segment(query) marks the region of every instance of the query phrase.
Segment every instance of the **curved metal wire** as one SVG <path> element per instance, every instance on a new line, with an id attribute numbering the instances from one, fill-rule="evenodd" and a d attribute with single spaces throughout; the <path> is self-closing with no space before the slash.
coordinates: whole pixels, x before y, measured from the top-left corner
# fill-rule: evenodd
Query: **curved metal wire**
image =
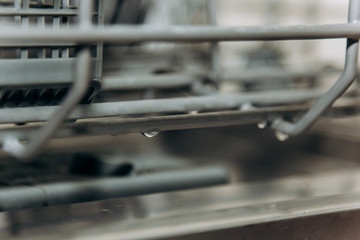
<path id="1" fill-rule="evenodd" d="M 292 123 L 285 120 L 281 118 L 275 119 L 272 124 L 272 128 L 282 134 L 294 136 L 299 134 L 303 132 L 309 128 L 321 115 L 325 110 L 332 106 L 332 105 L 351 85 L 355 79 L 357 74 L 357 64 L 359 43 L 359 39 L 347 39 L 347 47 L 345 65 L 344 70 L 338 81 L 333 85 L 331 89 L 316 102 L 314 106 L 299 119 L 296 123 Z M 360 18 L 360 0 L 350 0 L 349 5 L 349 23 L 357 23 Z"/>
<path id="2" fill-rule="evenodd" d="M 29 143 L 25 145 L 16 138 L 9 136 L 5 138 L 2 144 L 3 151 L 7 152 L 21 160 L 32 160 L 41 150 L 47 142 L 56 132 L 61 126 L 68 116 L 80 101 L 86 93 L 90 83 L 90 62 L 91 56 L 89 48 L 84 48 L 78 53 L 76 64 L 75 81 L 68 94 L 61 105 L 53 114 L 45 125 L 31 137 Z M 91 27 L 91 23 L 93 0 L 88 1 L 81 1 L 79 9 L 79 25 L 83 28 Z"/>

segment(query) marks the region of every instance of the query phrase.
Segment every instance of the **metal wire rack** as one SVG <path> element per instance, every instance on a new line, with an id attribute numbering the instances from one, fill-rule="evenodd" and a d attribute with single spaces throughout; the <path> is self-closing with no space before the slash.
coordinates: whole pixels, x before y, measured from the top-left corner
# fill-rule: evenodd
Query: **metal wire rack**
<path id="1" fill-rule="evenodd" d="M 157 27 L 145 25 L 125 25 L 101 26 L 102 16 L 102 1 L 96 1 L 95 8 L 92 7 L 93 1 L 82 1 L 71 3 L 67 1 L 17 1 L 9 8 L 2 8 L 0 12 L 2 16 L 14 16 L 15 24 L 7 24 L 1 27 L 0 46 L 6 49 L 17 48 L 11 54 L 15 55 L 19 64 L 3 62 L 0 66 L 0 76 L 5 108 L 0 109 L 0 124 L 13 123 L 47 122 L 41 129 L 38 125 L 3 129 L 1 135 L 2 147 L 6 151 L 22 159 L 31 159 L 40 151 L 49 138 L 58 137 L 144 132 L 148 136 L 154 136 L 157 132 L 166 130 L 229 125 L 248 123 L 259 123 L 261 127 L 268 126 L 275 130 L 278 138 L 283 140 L 306 131 L 322 114 L 337 115 L 345 115 L 358 113 L 358 106 L 355 100 L 330 108 L 339 97 L 350 87 L 357 75 L 358 40 L 360 33 L 358 21 L 360 17 L 360 0 L 349 0 L 349 23 L 322 25 L 235 27 L 216 27 L 216 2 L 212 0 L 208 1 L 208 26 L 183 26 Z M 312 87 L 262 92 L 241 92 L 224 96 L 219 89 L 219 83 L 236 79 L 237 83 L 262 76 L 270 76 L 274 78 L 311 74 L 310 72 L 273 72 L 237 73 L 231 76 L 222 73 L 219 64 L 219 53 L 218 42 L 227 41 L 254 41 L 327 39 L 346 38 L 347 43 L 345 67 L 341 77 L 329 91 Z M 85 105 L 75 105 L 83 99 L 90 99 L 88 78 L 98 82 L 101 78 L 102 60 L 102 43 L 113 45 L 139 44 L 147 42 L 207 42 L 211 44 L 209 52 L 210 67 L 203 71 L 191 71 L 191 62 L 186 66 L 188 71 L 173 69 L 156 69 L 153 74 L 131 77 L 120 75 L 104 76 L 101 91 L 121 90 L 119 94 L 127 95 L 128 91 L 143 90 L 147 93 L 139 98 L 117 101 L 100 101 Z M 33 91 L 33 86 L 44 85 L 39 98 L 51 91 L 52 97 L 46 97 L 47 103 L 59 103 L 59 95 L 66 96 L 60 107 L 46 106 L 24 106 L 23 100 Z M 153 89 L 186 88 L 193 96 L 180 96 L 155 98 Z M 27 67 L 23 66 L 24 62 L 38 61 L 37 65 L 30 67 L 34 73 L 33 77 L 28 77 Z M 154 60 L 142 57 L 135 59 L 135 68 L 142 68 L 141 61 L 151 62 Z M 63 84 L 74 84 L 69 93 L 65 94 Z M 70 69 L 75 65 L 74 74 L 64 73 L 64 69 Z M 65 119 L 78 121 L 63 124 Z M 31 21 L 36 21 L 38 26 L 30 25 Z M 91 56 L 96 63 L 90 63 Z M 29 140 L 28 145 L 21 142 Z M 103 66 L 108 68 L 109 61 Z M 39 57 L 31 59 L 34 54 Z M 15 88 L 9 92 L 8 87 Z"/>
<path id="2" fill-rule="evenodd" d="M 75 55 L 78 47 L 76 44 L 44 42 L 35 44 L 25 40 L 21 43 L 8 42 L 4 42 L 0 45 L 1 69 L 1 98 L 0 102 L 2 107 L 18 107 L 52 105 L 57 105 L 63 98 L 66 94 L 71 84 L 73 77 L 72 75 Z M 77 8 L 76 2 L 72 1 L 24 1 L 17 0 L 13 1 L 2 1 L 0 11 L 0 19 L 7 24 L 14 24 L 19 26 L 23 29 L 34 25 L 40 29 L 45 28 L 52 28 L 56 29 L 72 25 L 76 22 Z M 82 102 L 89 102 L 96 88 L 99 88 L 99 82 L 101 77 L 102 45 L 96 44 L 93 50 L 94 67 L 92 73 L 92 82 L 87 95 L 84 98 Z M 102 17 L 97 11 L 93 21 L 96 24 L 100 23 Z"/>

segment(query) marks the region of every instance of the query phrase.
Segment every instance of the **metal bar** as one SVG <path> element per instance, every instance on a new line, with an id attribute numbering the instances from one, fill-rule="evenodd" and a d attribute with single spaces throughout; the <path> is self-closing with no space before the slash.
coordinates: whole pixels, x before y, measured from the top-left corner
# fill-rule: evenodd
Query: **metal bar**
<path id="1" fill-rule="evenodd" d="M 70 56 L 70 52 L 69 48 L 65 48 L 63 49 L 62 50 L 62 58 L 69 58 Z M 62 11 L 70 9 L 69 8 L 69 0 L 62 0 Z M 68 28 L 70 23 L 69 24 L 70 19 L 69 16 L 65 16 L 66 18 L 66 20 L 65 27 Z"/>
<path id="2" fill-rule="evenodd" d="M 35 43 L 27 42 L 0 42 L 0 47 L 3 48 L 15 48 L 24 47 L 28 48 L 35 47 L 56 47 L 54 46 L 61 47 L 74 47 L 78 45 L 75 43 L 66 42 L 61 43 L 55 42 L 42 42 L 38 41 L 40 42 L 33 42 Z"/>
<path id="3" fill-rule="evenodd" d="M 96 68 L 96 72 L 98 73 L 95 78 L 96 80 L 100 80 L 102 79 L 103 67 L 103 43 L 102 41 L 98 41 L 96 45 L 96 55 L 94 56 L 97 60 Z M 91 21 L 94 22 L 99 26 L 103 26 L 105 18 L 104 17 L 104 1 L 95 0 L 95 5 L 98 9 L 98 12 L 96 16 L 96 20 Z"/>
<path id="4" fill-rule="evenodd" d="M 271 68 L 256 68 L 255 70 L 243 69 L 230 69 L 222 71 L 222 81 L 236 82 L 240 83 L 255 82 L 262 82 L 267 81 L 270 79 L 279 79 L 283 80 L 288 79 L 290 82 L 297 78 L 312 78 L 325 75 L 337 74 L 341 74 L 341 71 L 338 69 L 313 69 L 305 68 L 303 69 L 299 68 L 295 69 L 291 69 L 276 67 Z"/>
<path id="5" fill-rule="evenodd" d="M 53 22 L 52 26 L 54 29 L 58 29 L 60 28 L 61 20 L 60 16 L 54 16 L 53 18 Z M 52 51 L 52 58 L 59 58 L 59 52 L 60 54 L 59 48 L 53 48 Z M 54 4 L 53 8 L 58 11 L 60 10 L 60 4 L 61 6 L 60 0 L 53 0 L 53 4 Z"/>
<path id="6" fill-rule="evenodd" d="M 21 27 L 23 28 L 27 28 L 29 25 L 29 17 L 27 16 L 21 16 Z M 28 49 L 24 48 L 23 47 L 20 51 L 20 57 L 23 59 L 27 59 L 29 54 Z M 23 0 L 22 3 L 22 9 L 28 9 L 29 7 L 29 0 Z"/>
<path id="7" fill-rule="evenodd" d="M 80 28 L 86 28 L 91 26 L 92 24 L 92 19 L 93 13 L 92 15 L 93 9 L 93 0 L 88 0 L 86 1 L 79 1 L 79 20 L 78 18 Z"/>
<path id="8" fill-rule="evenodd" d="M 21 11 L 21 0 L 14 0 L 14 11 Z M 21 22 L 21 16 L 15 16 L 14 19 L 16 24 L 20 24 Z M 5 8 L 4 11 L 6 11 Z"/>
<path id="9" fill-rule="evenodd" d="M 7 211 L 19 209 L 75 203 L 87 201 L 101 200 L 111 198 L 125 197 L 153 193 L 203 187 L 224 184 L 229 181 L 228 171 L 222 167 L 213 166 L 211 167 L 202 167 L 168 171 L 129 177 L 118 177 L 66 182 L 34 185 L 30 187 L 17 187 L 0 189 L 0 211 Z"/>
<path id="10" fill-rule="evenodd" d="M 49 9 L 21 9 L 21 10 L 4 8 L 0 8 L 0 16 L 73 16 L 77 15 L 77 10 L 75 9 L 66 9 L 60 10 L 62 9 L 57 10 Z"/>
<path id="11" fill-rule="evenodd" d="M 360 23 L 347 23 L 345 24 L 335 24 L 307 26 L 271 26 L 249 27 L 220 27 L 198 26 L 175 26 L 171 27 L 137 26 L 106 26 L 99 28 L 95 26 L 86 28 L 73 27 L 68 29 L 48 29 L 42 30 L 30 27 L 26 29 L 20 29 L 16 26 L 12 27 L 1 27 L 0 42 L 20 42 L 18 41 L 43 42 L 47 41 L 54 42 L 63 42 L 92 43 L 100 41 L 107 43 L 140 42 L 153 41 L 176 42 L 200 42 L 223 41 L 259 41 L 282 40 L 328 39 L 337 38 L 360 38 Z"/>
<path id="12" fill-rule="evenodd" d="M 248 111 L 226 111 L 206 113 L 148 117 L 126 118 L 110 118 L 92 119 L 80 121 L 70 124 L 66 124 L 52 137 L 57 138 L 62 138 L 92 136 L 113 135 L 135 133 L 158 132 L 163 131 L 215 127 L 234 126 L 244 124 L 254 124 L 262 122 L 269 122 L 285 113 L 291 115 L 295 115 L 300 114 L 308 110 L 308 106 L 303 105 L 301 106 L 274 107 L 260 108 Z M 3 139 L 6 136 L 14 136 L 21 140 L 25 140 L 31 135 L 39 129 L 39 126 L 25 126 L 20 128 L 13 126 L 1 129 L 0 133 Z M 359 105 L 352 104 L 333 107 L 327 111 L 325 116 L 350 116 L 358 113 L 360 109 Z"/>
<path id="13" fill-rule="evenodd" d="M 184 86 L 188 86 L 194 82 L 201 80 L 199 77 L 194 76 L 190 74 L 183 73 L 181 74 L 171 74 L 155 75 L 133 76 L 104 76 L 102 80 L 101 91 L 118 90 L 123 90 L 151 88 L 155 89 L 158 88 L 175 88 Z"/>
<path id="14" fill-rule="evenodd" d="M 43 29 L 43 27 L 44 29 L 46 24 L 45 21 L 45 16 L 39 16 L 37 20 L 38 24 L 38 27 Z M 42 48 L 39 52 L 39 58 L 46 58 L 46 48 Z"/>
<path id="15" fill-rule="evenodd" d="M 202 80 L 202 76 L 206 76 L 207 73 L 200 71 L 196 73 L 175 73 L 159 75 L 106 75 L 102 79 L 101 91 L 119 90 L 129 90 L 149 88 L 175 88 L 183 86 L 187 86 Z M 227 82 L 246 83 L 250 82 L 254 83 L 265 82 L 271 80 L 277 79 L 292 81 L 298 78 L 312 78 L 320 76 L 335 74 L 341 74 L 340 70 L 336 69 L 325 70 L 319 69 L 303 69 L 269 68 L 258 68 L 255 70 L 241 69 L 222 71 L 220 76 L 222 82 Z"/>
<path id="16" fill-rule="evenodd" d="M 31 86 L 46 85 L 50 86 L 56 84 L 66 85 L 72 83 L 74 76 L 76 62 L 75 58 L 62 59 L 58 58 L 56 59 L 0 59 L 0 85 L 3 87 L 18 87 L 19 85 L 24 86 Z M 92 68 L 91 79 L 95 78 L 97 74 L 95 68 L 96 60 L 92 60 L 91 63 Z"/>
<path id="17" fill-rule="evenodd" d="M 0 59 L 0 83 L 2 87 L 16 87 L 20 84 L 21 86 L 28 85 L 48 85 L 50 86 L 57 83 L 70 83 L 73 78 L 73 72 L 75 63 L 75 59 L 30 59 L 26 60 L 22 59 Z"/>
<path id="18" fill-rule="evenodd" d="M 210 45 L 210 56 L 211 68 L 210 79 L 214 81 L 214 82 L 218 82 L 220 77 L 220 72 L 219 51 L 219 47 L 218 42 L 211 42 Z M 217 5 L 217 0 L 208 0 L 208 13 L 209 21 L 210 25 L 215 26 L 217 25 L 217 15 L 216 11 Z"/>
<path id="19" fill-rule="evenodd" d="M 287 135 L 297 135 L 303 132 L 309 128 L 321 115 L 324 111 L 332 105 L 351 85 L 355 79 L 357 72 L 358 46 L 359 39 L 348 39 L 344 72 L 339 79 L 327 93 L 319 99 L 311 109 L 295 123 L 291 123 L 281 118 L 275 120 L 272 124 L 272 128 L 281 133 Z M 360 0 L 350 0 L 349 7 L 349 22 L 356 23 L 360 18 Z"/>
<path id="20" fill-rule="evenodd" d="M 171 113 L 181 113 L 193 111 L 225 110 L 230 109 L 236 109 L 240 108 L 242 104 L 249 104 L 247 103 L 269 105 L 297 103 L 310 100 L 315 99 L 322 95 L 325 91 L 317 89 L 312 90 L 271 91 L 256 93 L 244 93 L 240 95 L 216 96 L 207 96 L 164 99 L 157 99 L 101 103 L 97 103 L 77 106 L 75 110 L 69 115 L 68 119 L 74 119 L 95 118 L 121 116 L 142 114 Z M 31 122 L 47 121 L 51 115 L 58 112 L 58 108 L 54 107 L 28 107 L 15 109 L 9 108 L 0 109 L 0 123 Z"/>

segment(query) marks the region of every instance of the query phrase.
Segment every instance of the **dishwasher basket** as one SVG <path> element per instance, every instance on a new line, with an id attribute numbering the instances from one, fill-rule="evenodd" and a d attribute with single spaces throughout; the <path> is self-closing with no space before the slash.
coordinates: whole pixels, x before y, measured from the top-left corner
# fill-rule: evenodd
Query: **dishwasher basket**
<path id="1" fill-rule="evenodd" d="M 142 132 L 146 137 L 154 137 L 159 131 L 256 123 L 261 128 L 268 127 L 274 130 L 278 139 L 283 141 L 308 129 L 321 115 L 340 116 L 358 113 L 358 104 L 354 101 L 357 91 L 347 93 L 345 102 L 332 108 L 333 103 L 350 87 L 356 77 L 358 42 L 360 28 L 357 22 L 360 18 L 360 0 L 349 0 L 349 18 L 347 23 L 335 24 L 288 26 L 225 27 L 216 25 L 216 0 L 194 1 L 191 10 L 202 9 L 206 13 L 202 21 L 198 14 L 187 14 L 181 10 L 188 2 L 174 6 L 172 15 L 192 16 L 195 20 L 188 19 L 187 25 L 168 25 L 163 20 L 159 26 L 144 24 L 144 14 L 155 1 L 121 1 L 109 8 L 113 15 L 107 18 L 112 25 L 103 25 L 103 1 L 40 1 L 17 0 L 13 1 L 0 1 L 2 7 L 0 11 L 4 24 L 0 37 L 1 55 L 0 73 L 1 95 L 0 123 L 47 122 L 43 125 L 3 128 L 0 138 L 4 150 L 22 159 L 34 158 L 49 138 Z M 306 69 L 294 71 L 279 67 L 278 61 L 279 55 L 264 45 L 256 54 L 248 52 L 249 63 L 245 69 L 230 73 L 223 71 L 220 66 L 219 41 L 278 41 L 347 38 L 345 68 L 337 82 L 327 91 L 311 81 L 319 75 Z M 253 83 L 259 80 L 290 79 L 287 83 L 268 84 L 259 92 Z M 93 103 L 75 106 L 78 102 L 89 103 L 97 88 L 101 88 Z M 106 43 L 106 58 L 102 67 L 102 43 Z M 174 45 L 151 45 L 155 42 L 177 43 Z M 65 98 L 58 108 L 42 105 L 55 105 Z M 230 85 L 230 93 L 223 90 Z M 66 93 L 70 84 L 73 89 Z M 305 85 L 299 80 L 306 79 Z M 161 6 L 154 9 L 162 11 Z M 86 82 L 90 77 L 91 85 Z M 259 68 L 265 64 L 268 68 Z M 187 44 L 175 45 L 181 42 Z"/>
<path id="2" fill-rule="evenodd" d="M 55 105 L 59 104 L 66 94 L 74 78 L 75 55 L 79 49 L 79 45 L 73 43 L 44 41 L 35 43 L 26 40 L 21 42 L 2 42 L 0 45 L 0 77 L 1 81 L 0 100 L 0 107 L 21 107 Z M 76 24 L 78 12 L 78 1 L 46 0 L 18 0 L 8 1 L 4 0 L 0 2 L 0 21 L 3 26 L 18 26 L 24 29 L 34 26 L 40 29 L 47 29 L 51 28 L 56 29 L 65 28 L 70 26 Z M 81 102 L 86 104 L 90 102 L 95 92 L 99 89 L 102 69 L 102 43 L 96 43 L 91 45 L 92 57 L 92 81 L 86 94 L 83 98 Z M 93 25 L 102 25 L 102 20 L 101 1 L 96 1 L 93 18 Z"/>

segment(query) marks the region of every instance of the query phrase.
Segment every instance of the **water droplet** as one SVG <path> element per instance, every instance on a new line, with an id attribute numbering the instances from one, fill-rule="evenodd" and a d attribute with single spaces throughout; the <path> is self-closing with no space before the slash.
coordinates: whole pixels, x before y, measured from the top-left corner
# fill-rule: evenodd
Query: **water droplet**
<path id="1" fill-rule="evenodd" d="M 263 122 L 261 122 L 257 124 L 257 127 L 260 129 L 265 129 L 267 127 L 268 123 L 265 121 Z"/>
<path id="2" fill-rule="evenodd" d="M 240 110 L 245 111 L 254 110 L 255 107 L 250 103 L 245 103 L 241 105 Z"/>
<path id="3" fill-rule="evenodd" d="M 159 132 L 157 131 L 150 131 L 146 132 L 143 132 L 142 135 L 148 138 L 152 138 L 156 136 Z"/>
<path id="4" fill-rule="evenodd" d="M 278 140 L 282 142 L 286 141 L 289 137 L 289 135 L 278 131 L 275 133 L 275 136 Z"/>
<path id="5" fill-rule="evenodd" d="M 6 152 L 16 155 L 16 154 L 21 152 L 24 150 L 24 146 L 16 137 L 12 136 L 6 136 L 2 144 L 2 149 Z"/>

